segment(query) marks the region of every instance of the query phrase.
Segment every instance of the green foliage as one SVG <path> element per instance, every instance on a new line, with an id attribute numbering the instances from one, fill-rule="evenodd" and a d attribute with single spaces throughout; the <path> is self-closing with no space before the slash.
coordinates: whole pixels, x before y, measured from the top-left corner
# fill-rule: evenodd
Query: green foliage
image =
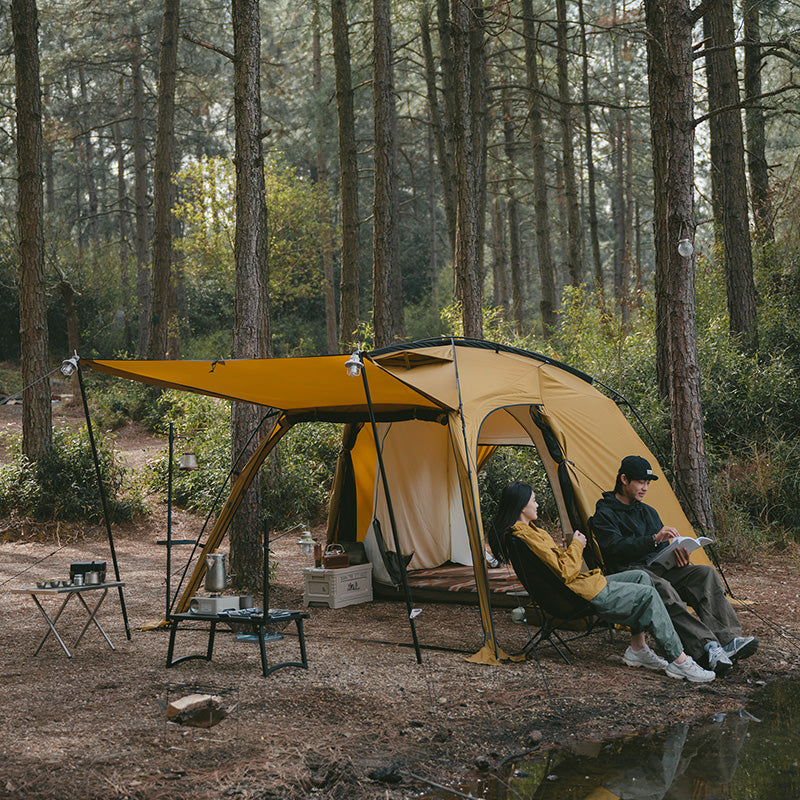
<path id="1" fill-rule="evenodd" d="M 114 378 L 110 379 L 90 373 L 86 376 L 87 392 L 95 409 L 95 421 L 100 428 L 114 430 L 120 427 L 128 420 L 142 422 L 150 431 L 155 431 L 161 427 L 164 419 L 168 418 L 176 404 L 182 403 L 179 393 L 169 392 L 142 383 Z"/>
<path id="2" fill-rule="evenodd" d="M 35 462 L 31 462 L 21 453 L 20 442 L 16 442 L 14 456 L 10 462 L 0 467 L 0 514 L 5 515 L 15 512 L 26 514 L 42 520 L 86 520 L 95 522 L 103 520 L 103 512 L 89 438 L 85 427 L 77 432 L 62 427 L 53 430 L 53 445 L 50 452 Z M 141 499 L 130 489 L 123 490 L 125 469 L 115 461 L 112 451 L 99 439 L 96 443 L 109 516 L 113 522 L 131 519 L 143 510 Z"/>
<path id="3" fill-rule="evenodd" d="M 278 350 L 296 347 L 299 341 L 325 336 L 318 320 L 323 319 L 321 252 L 323 230 L 320 220 L 321 188 L 276 159 L 266 163 L 265 183 L 268 217 L 269 287 L 274 340 Z M 182 253 L 190 328 L 194 334 L 209 334 L 220 329 L 231 329 L 234 291 L 234 265 L 235 207 L 233 203 L 235 176 L 231 159 L 204 157 L 185 165 L 179 175 L 183 197 L 176 209 L 176 216 L 183 222 L 183 232 L 175 247 Z M 315 345 L 321 350 L 325 341 L 319 340 Z"/>
<path id="4" fill-rule="evenodd" d="M 539 515 L 543 522 L 556 522 L 559 517 L 552 490 L 543 466 L 535 447 L 498 447 L 478 475 L 481 513 L 484 531 L 488 530 L 496 510 L 502 490 L 512 481 L 525 481 L 533 487 L 540 506 Z"/>
<path id="5" fill-rule="evenodd" d="M 262 495 L 264 512 L 268 515 L 272 526 L 276 528 L 286 528 L 299 522 L 318 522 L 326 518 L 329 497 L 338 455 L 341 445 L 341 426 L 330 423 L 306 423 L 293 427 L 282 439 L 276 455 L 262 472 Z"/>

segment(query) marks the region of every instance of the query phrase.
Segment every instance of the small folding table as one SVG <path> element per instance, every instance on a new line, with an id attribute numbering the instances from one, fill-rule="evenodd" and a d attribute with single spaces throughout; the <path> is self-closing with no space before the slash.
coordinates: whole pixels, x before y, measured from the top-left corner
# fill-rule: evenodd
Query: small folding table
<path id="1" fill-rule="evenodd" d="M 73 657 L 57 629 L 57 624 L 70 601 L 74 596 L 89 617 L 73 645 L 73 649 L 78 645 L 86 632 L 93 623 L 111 649 L 116 649 L 97 618 L 97 614 L 105 599 L 109 589 L 124 586 L 124 582 L 112 581 L 96 584 L 70 585 L 66 586 L 42 588 L 36 587 L 24 587 L 12 589 L 12 592 L 29 594 L 47 623 L 48 629 L 33 655 L 38 655 L 49 636 L 53 634 L 68 657 Z M 56 596 L 64 595 L 64 599 L 54 616 L 49 615 L 40 601 L 39 597 Z M 84 598 L 85 593 L 100 592 L 99 598 L 91 608 Z"/>

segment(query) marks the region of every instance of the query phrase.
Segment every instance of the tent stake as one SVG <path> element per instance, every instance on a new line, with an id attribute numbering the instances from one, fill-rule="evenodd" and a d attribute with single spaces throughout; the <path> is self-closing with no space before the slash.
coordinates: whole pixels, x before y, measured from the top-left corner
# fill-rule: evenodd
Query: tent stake
<path id="1" fill-rule="evenodd" d="M 101 470 L 88 407 L 80 363 L 77 362 L 77 372 L 82 401 L 87 425 L 87 430 L 90 442 L 103 513 L 116 581 L 121 582 L 120 574 L 115 549 L 114 540 L 109 518 L 106 495 L 102 480 Z M 124 598 L 123 588 L 120 584 L 118 588 L 119 597 L 127 639 L 131 641 L 131 633 Z"/>
<path id="2" fill-rule="evenodd" d="M 373 435 L 375 443 L 380 473 L 386 501 L 398 562 L 404 593 L 408 617 L 415 649 L 417 663 L 421 665 L 422 659 L 412 609 L 412 603 L 410 589 L 407 578 L 406 567 L 402 556 L 394 513 L 385 470 L 377 427 L 366 372 L 366 363 L 364 363 L 361 372 Z"/>

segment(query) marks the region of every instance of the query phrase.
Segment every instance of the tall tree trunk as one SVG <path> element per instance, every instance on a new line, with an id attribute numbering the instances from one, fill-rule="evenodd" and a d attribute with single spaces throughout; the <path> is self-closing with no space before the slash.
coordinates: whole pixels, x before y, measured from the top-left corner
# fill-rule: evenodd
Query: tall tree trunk
<path id="1" fill-rule="evenodd" d="M 599 228 L 597 210 L 595 170 L 593 156 L 593 141 L 591 111 L 589 99 L 589 66 L 585 18 L 584 13 L 583 0 L 578 0 L 579 20 L 581 36 L 582 90 L 582 103 L 585 132 L 585 145 L 588 192 L 588 206 L 589 226 L 593 266 L 594 285 L 602 292 L 604 287 L 602 264 L 599 241 Z"/>
<path id="2" fill-rule="evenodd" d="M 234 252 L 235 262 L 235 301 L 232 355 L 236 358 L 263 358 L 269 354 L 268 271 L 268 248 L 264 166 L 261 137 L 260 68 L 260 21 L 258 0 L 232 0 L 234 60 L 235 172 L 236 177 L 235 198 L 236 214 Z M 241 588 L 259 586 L 261 579 L 261 497 L 259 480 L 254 480 L 243 497 L 230 529 L 231 568 L 236 577 L 236 585 Z M 257 436 L 247 443 L 263 412 L 251 404 L 232 403 L 232 442 L 231 453 L 234 463 L 233 482 L 259 443 Z"/>
<path id="3" fill-rule="evenodd" d="M 732 0 L 717 0 L 710 4 L 703 18 L 704 35 L 706 43 L 706 71 L 708 88 L 712 183 L 716 200 L 715 221 L 721 232 L 724 247 L 730 332 L 749 350 L 756 349 L 758 336 L 754 276 L 748 218 L 748 199 L 746 181 L 742 123 L 739 102 L 738 75 L 735 52 L 733 8 Z"/>
<path id="4" fill-rule="evenodd" d="M 159 63 L 158 103 L 153 194 L 152 291 L 147 357 L 151 359 L 163 359 L 167 351 L 170 279 L 173 249 L 172 212 L 175 196 L 173 180 L 175 143 L 174 138 L 174 115 L 180 0 L 164 0 L 163 17 Z"/>
<path id="5" fill-rule="evenodd" d="M 519 212 L 515 189 L 516 159 L 516 146 L 511 105 L 506 93 L 504 93 L 503 112 L 503 124 L 504 146 L 508 168 L 507 190 L 508 200 L 509 258 L 511 290 L 511 309 L 515 332 L 520 336 L 523 332 L 524 326 L 523 313 L 522 264 L 522 249 Z"/>
<path id="6" fill-rule="evenodd" d="M 494 306 L 502 309 L 503 319 L 508 320 L 510 316 L 509 311 L 508 274 L 508 253 L 505 238 L 505 223 L 503 209 L 503 201 L 501 196 L 495 195 L 490 205 L 491 225 L 493 292 L 493 302 Z"/>
<path id="7" fill-rule="evenodd" d="M 486 77 L 483 5 L 477 0 L 465 0 L 454 4 L 451 10 L 452 28 L 455 115 L 453 119 L 455 166 L 457 190 L 456 205 L 456 237 L 454 258 L 455 296 L 461 306 L 464 337 L 483 338 L 482 309 L 483 247 L 486 159 Z"/>
<path id="8" fill-rule="evenodd" d="M 83 146 L 82 159 L 86 186 L 88 207 L 87 216 L 87 236 L 90 246 L 96 243 L 98 214 L 99 207 L 97 189 L 95 181 L 94 156 L 94 149 L 91 137 L 91 132 L 87 130 L 81 137 Z M 79 83 L 81 102 L 85 109 L 89 102 L 84 67 L 79 63 L 78 68 Z M 92 256 L 95 251 L 91 250 Z"/>
<path id="9" fill-rule="evenodd" d="M 761 72 L 760 19 L 759 0 L 743 0 L 744 54 L 744 99 L 745 103 L 746 143 L 751 201 L 756 237 L 760 243 L 770 242 L 774 240 L 774 220 L 769 183 L 769 173 L 765 150 L 766 139 L 764 113 L 760 97 L 762 91 Z"/>
<path id="10" fill-rule="evenodd" d="M 582 250 L 581 243 L 582 236 L 572 133 L 571 101 L 569 83 L 567 50 L 568 46 L 567 29 L 566 0 L 556 0 L 557 18 L 557 65 L 559 100 L 559 118 L 561 133 L 563 176 L 567 219 L 567 237 L 566 260 L 570 283 L 574 286 L 579 286 L 583 278 Z"/>
<path id="11" fill-rule="evenodd" d="M 437 70 L 432 48 L 430 29 L 430 16 L 428 7 L 424 6 L 420 22 L 421 36 L 431 128 L 436 147 L 437 160 L 442 186 L 442 199 L 450 244 L 451 253 L 455 251 L 456 207 L 456 190 L 454 165 L 452 120 L 454 113 L 454 98 L 452 90 L 452 44 L 448 19 L 447 0 L 440 0 L 437 5 L 440 18 L 438 23 L 441 57 L 442 92 L 446 110 L 442 112 L 439 101 L 439 93 L 436 82 Z"/>
<path id="12" fill-rule="evenodd" d="M 645 0 L 654 191 L 654 215 L 657 359 L 659 386 L 666 389 L 670 410 L 673 469 L 699 524 L 711 532 L 714 527 L 704 443 L 700 386 L 700 371 L 697 353 L 693 258 L 681 258 L 676 245 L 680 238 L 694 239 L 695 226 L 693 200 L 694 170 L 693 154 L 694 138 L 693 111 L 692 33 L 688 0 Z"/>
<path id="13" fill-rule="evenodd" d="M 132 40 L 131 76 L 132 80 L 132 129 L 134 162 L 135 248 L 137 283 L 137 293 L 138 327 L 137 331 L 138 353 L 142 358 L 146 355 L 151 301 L 151 285 L 148 267 L 149 263 L 149 225 L 147 179 L 147 160 L 144 130 L 144 83 L 142 73 L 141 34 L 134 29 Z"/>
<path id="14" fill-rule="evenodd" d="M 338 352 L 337 323 L 334 284 L 333 261 L 333 239 L 332 235 L 328 191 L 328 169 L 323 146 L 323 136 L 328 128 L 325 114 L 318 120 L 317 131 L 317 149 L 316 158 L 319 193 L 319 213 L 320 221 L 326 330 L 327 352 L 331 354 Z M 322 83 L 322 67 L 320 21 L 319 5 L 315 1 L 312 21 L 313 31 L 312 49 L 313 53 L 313 81 L 315 92 L 319 99 Z"/>
<path id="15" fill-rule="evenodd" d="M 436 197 L 436 184 L 434 170 L 435 166 L 433 126 L 431 122 L 428 128 L 428 165 L 428 204 L 429 230 L 429 250 L 431 293 L 433 304 L 437 305 L 438 291 L 438 261 L 437 257 L 438 249 L 437 245 L 438 233 Z"/>
<path id="16" fill-rule="evenodd" d="M 374 151 L 373 247 L 373 328 L 375 347 L 385 347 L 403 336 L 402 307 L 402 290 L 397 279 L 399 268 L 399 204 L 396 168 L 396 112 L 394 102 L 390 0 L 373 0 L 373 59 Z"/>
<path id="17" fill-rule="evenodd" d="M 358 200 L 358 174 L 353 95 L 351 80 L 350 52 L 346 0 L 331 0 L 332 31 L 336 89 L 336 102 L 338 121 L 338 149 L 339 155 L 342 239 L 340 292 L 340 327 L 339 340 L 341 349 L 346 350 L 355 343 L 359 321 L 359 223 Z"/>
<path id="18" fill-rule="evenodd" d="M 123 146 L 121 126 L 120 121 L 115 121 L 113 125 L 114 146 L 115 150 L 117 179 L 118 235 L 118 252 L 120 264 L 120 279 L 123 297 L 122 307 L 124 320 L 125 349 L 130 352 L 133 342 L 133 336 L 131 328 L 132 294 L 131 290 L 129 266 L 130 256 L 130 247 L 129 232 L 130 228 L 129 213 L 129 205 L 125 173 L 125 160 Z M 120 96 L 119 113 L 122 117 L 122 101 Z M 120 95 L 122 95 L 122 78 L 120 78 Z"/>
<path id="19" fill-rule="evenodd" d="M 23 388 L 22 451 L 28 458 L 36 460 L 50 450 L 52 442 L 52 418 L 48 360 L 47 308 L 44 281 L 44 225 L 42 118 L 38 40 L 38 13 L 35 0 L 12 0 L 11 9 L 15 66 L 18 195 L 17 215 L 19 260 L 21 367 Z"/>
<path id="20" fill-rule="evenodd" d="M 530 102 L 529 113 L 533 162 L 533 187 L 537 253 L 541 284 L 541 299 L 540 304 L 544 339 L 549 338 L 557 327 L 557 301 L 555 283 L 555 271 L 551 248 L 549 210 L 545 164 L 544 126 L 541 105 L 541 93 L 538 74 L 538 38 L 532 7 L 532 0 L 522 0 L 525 47 L 525 59 Z"/>

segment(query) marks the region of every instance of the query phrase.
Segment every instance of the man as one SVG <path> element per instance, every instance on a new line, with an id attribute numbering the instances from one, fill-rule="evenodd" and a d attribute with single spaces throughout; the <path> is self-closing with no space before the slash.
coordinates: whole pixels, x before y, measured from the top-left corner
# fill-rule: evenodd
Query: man
<path id="1" fill-rule="evenodd" d="M 679 548 L 675 552 L 675 565 L 669 568 L 651 561 L 669 540 L 681 535 L 674 527 L 664 525 L 655 509 L 642 502 L 652 481 L 658 479 L 648 462 L 640 456 L 630 455 L 621 460 L 614 491 L 604 492 L 589 523 L 604 560 L 606 573 L 613 573 L 633 568 L 644 568 L 651 576 L 687 652 L 700 663 L 705 663 L 720 676 L 732 667 L 733 661 L 748 657 L 757 650 L 757 638 L 742 636 L 741 625 L 725 594 L 724 587 L 715 569 L 711 566 L 690 564 L 688 551 Z M 687 603 L 696 611 L 697 617 L 688 610 Z"/>

